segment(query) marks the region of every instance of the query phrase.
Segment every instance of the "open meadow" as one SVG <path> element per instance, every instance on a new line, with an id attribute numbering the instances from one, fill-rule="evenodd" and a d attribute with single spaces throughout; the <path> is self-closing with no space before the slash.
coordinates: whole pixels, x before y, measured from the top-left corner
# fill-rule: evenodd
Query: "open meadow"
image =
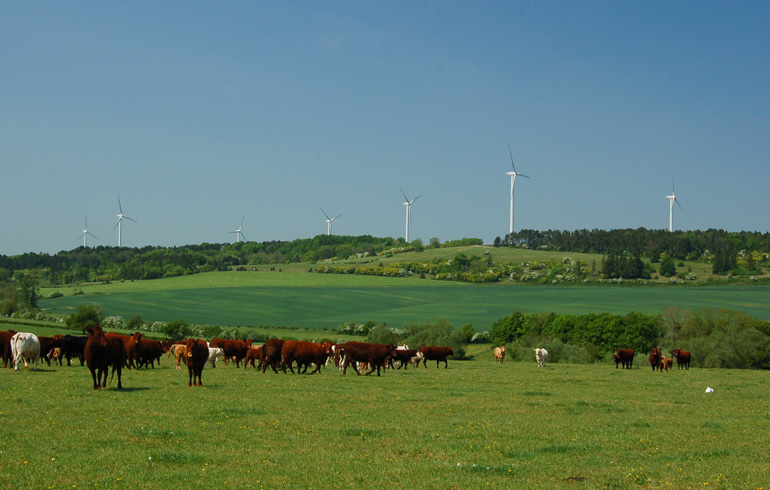
<path id="1" fill-rule="evenodd" d="M 87 367 L 41 367 L 40 372 L 0 369 L 0 423 L 5 434 L 0 442 L 0 488 L 178 488 L 182 481 L 185 488 L 368 488 L 417 489 L 520 488 L 766 488 L 770 477 L 770 415 L 767 408 L 770 381 L 764 371 L 696 369 L 654 374 L 641 356 L 632 370 L 615 369 L 614 364 L 581 365 L 549 364 L 540 370 L 535 362 L 495 364 L 487 347 L 472 347 L 473 361 L 449 361 L 449 369 L 435 367 L 392 371 L 366 377 L 328 367 L 319 375 L 264 374 L 230 365 L 204 369 L 202 388 L 187 388 L 187 371 L 176 371 L 169 359 L 156 369 L 124 371 L 122 392 L 113 380 L 105 391 L 94 391 Z"/>

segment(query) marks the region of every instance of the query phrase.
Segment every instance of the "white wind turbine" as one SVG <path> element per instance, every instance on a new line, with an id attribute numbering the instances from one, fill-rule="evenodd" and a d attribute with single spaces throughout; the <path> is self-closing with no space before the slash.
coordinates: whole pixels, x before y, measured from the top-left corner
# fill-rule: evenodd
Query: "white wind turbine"
<path id="1" fill-rule="evenodd" d="M 509 229 L 509 233 L 513 233 L 514 229 L 514 190 L 515 180 L 517 176 L 528 178 L 529 177 L 516 171 L 512 155 L 512 151 L 509 143 L 509 152 L 511 159 L 512 167 L 512 171 L 505 173 L 511 176 L 510 197 L 510 212 Z"/>
<path id="2" fill-rule="evenodd" d="M 117 214 L 118 220 L 113 230 L 118 227 L 118 247 L 121 247 L 122 243 L 122 223 L 124 218 L 132 221 L 137 222 L 137 221 L 123 214 L 122 207 L 119 196 L 118 194 L 119 206 L 119 214 Z"/>
<path id="3" fill-rule="evenodd" d="M 415 199 L 409 200 L 401 187 L 400 189 L 406 201 L 402 204 L 406 207 L 406 226 L 405 239 L 406 243 L 409 243 L 410 215 L 411 217 L 411 205 L 422 195 L 418 195 Z"/>
<path id="4" fill-rule="evenodd" d="M 674 187 L 674 183 L 672 178 L 672 194 L 665 197 L 670 200 L 669 213 L 669 232 L 673 232 L 673 208 L 674 202 L 682 209 L 681 205 L 676 197 Z"/>
<path id="5" fill-rule="evenodd" d="M 322 212 L 326 218 L 327 228 L 327 235 L 331 235 L 332 225 L 333 221 L 343 215 L 341 214 L 333 218 L 330 218 L 325 212 L 322 208 L 320 208 Z"/>
<path id="6" fill-rule="evenodd" d="M 237 234 L 237 242 L 241 242 L 241 238 L 245 243 L 246 239 L 242 232 L 242 228 L 243 222 L 245 218 L 245 214 L 242 218 L 241 224 L 238 229 L 228 232 L 229 233 L 233 233 Z"/>
<path id="7" fill-rule="evenodd" d="M 87 248 L 87 236 L 90 235 L 98 240 L 98 238 L 90 232 L 88 231 L 87 220 L 87 214 L 85 217 L 85 226 L 82 232 L 81 238 L 83 238 L 83 246 Z"/>

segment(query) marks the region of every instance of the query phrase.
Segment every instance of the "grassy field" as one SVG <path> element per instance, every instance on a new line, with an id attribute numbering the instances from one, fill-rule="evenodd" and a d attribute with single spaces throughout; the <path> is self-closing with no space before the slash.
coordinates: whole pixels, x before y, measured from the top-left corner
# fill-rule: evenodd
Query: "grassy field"
<path id="1" fill-rule="evenodd" d="M 64 297 L 40 302 L 41 307 L 57 314 L 69 314 L 81 304 L 96 302 L 103 306 L 107 315 L 118 315 L 128 318 L 138 314 L 146 321 L 170 321 L 184 318 L 191 323 L 230 326 L 290 326 L 333 329 L 343 322 L 384 322 L 394 327 L 445 318 L 458 327 L 470 322 L 478 330 L 487 330 L 494 321 L 515 311 L 579 314 L 598 312 L 622 314 L 632 311 L 658 313 L 670 305 L 693 310 L 727 308 L 742 311 L 759 319 L 770 320 L 770 286 L 654 287 L 566 286 L 521 286 L 477 285 L 410 278 L 389 278 L 365 276 L 310 274 L 304 269 L 282 271 L 214 272 L 166 279 L 83 286 L 84 295 L 72 296 L 72 288 L 63 288 Z"/>
<path id="2" fill-rule="evenodd" d="M 106 391 L 94 392 L 86 367 L 45 368 L 35 373 L 0 369 L 0 488 L 178 488 L 182 481 L 185 488 L 294 488 L 313 489 L 386 487 L 396 489 L 541 488 L 766 488 L 770 471 L 770 417 L 766 408 L 770 381 L 764 372 L 697 369 L 654 374 L 640 362 L 634 370 L 615 369 L 614 365 L 579 365 L 551 364 L 539 370 L 534 362 L 495 364 L 489 351 L 473 347 L 474 361 L 450 362 L 448 369 L 425 368 L 386 372 L 382 377 L 359 377 L 328 368 L 316 376 L 263 374 L 230 366 L 204 370 L 204 388 L 187 388 L 187 372 L 176 371 L 165 358 L 160 369 L 124 372 L 124 391 L 116 391 L 114 380 Z M 707 385 L 715 391 L 705 395 Z"/>

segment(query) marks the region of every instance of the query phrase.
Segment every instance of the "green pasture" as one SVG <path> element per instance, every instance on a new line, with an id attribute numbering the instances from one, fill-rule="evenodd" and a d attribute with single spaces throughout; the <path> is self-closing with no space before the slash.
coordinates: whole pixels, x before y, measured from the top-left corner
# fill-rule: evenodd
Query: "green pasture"
<path id="1" fill-rule="evenodd" d="M 126 318 L 139 314 L 144 321 L 171 321 L 184 318 L 190 323 L 226 326 L 288 326 L 335 329 L 340 323 L 374 321 L 396 327 L 445 318 L 457 327 L 471 322 L 477 330 L 486 330 L 498 319 L 515 311 L 581 314 L 596 312 L 623 314 L 633 311 L 656 313 L 672 306 L 694 310 L 726 308 L 741 311 L 764 320 L 770 320 L 770 286 L 654 287 L 478 285 L 413 278 L 391 278 L 364 276 L 309 274 L 304 270 L 279 272 L 217 272 L 165 279 L 83 286 L 83 295 L 72 295 L 72 288 L 62 288 L 65 297 L 40 301 L 41 308 L 57 314 L 69 314 L 81 304 L 97 303 L 103 306 L 107 315 L 119 315 Z"/>
<path id="2" fill-rule="evenodd" d="M 383 376 L 360 377 L 328 367 L 319 375 L 283 375 L 221 366 L 203 371 L 203 388 L 187 388 L 187 372 L 175 370 L 166 358 L 158 369 L 124 371 L 124 391 L 115 390 L 115 380 L 103 391 L 94 391 L 88 369 L 77 366 L 17 372 L 0 368 L 0 488 L 32 489 L 113 488 L 300 488 L 305 489 L 370 488 L 412 489 L 545 488 L 623 489 L 638 488 L 766 488 L 770 471 L 770 417 L 766 408 L 770 382 L 765 372 L 698 369 L 655 374 L 641 362 L 632 370 L 615 369 L 614 364 L 584 365 L 550 364 L 539 370 L 534 362 L 494 364 L 490 351 L 474 347 L 475 360 L 460 362 L 450 360 L 448 369 L 434 367 L 385 372 Z"/>

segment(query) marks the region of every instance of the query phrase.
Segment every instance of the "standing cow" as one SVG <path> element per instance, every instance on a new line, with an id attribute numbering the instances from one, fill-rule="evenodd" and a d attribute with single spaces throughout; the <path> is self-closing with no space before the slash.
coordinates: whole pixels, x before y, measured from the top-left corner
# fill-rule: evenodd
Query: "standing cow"
<path id="1" fill-rule="evenodd" d="M 126 360 L 126 353 L 123 339 L 115 334 L 109 333 L 105 334 L 99 325 L 92 327 L 86 327 L 86 330 L 89 334 L 84 349 L 84 355 L 86 363 L 92 375 L 94 386 L 96 390 L 106 387 L 108 371 L 110 366 L 112 367 L 112 372 L 113 378 L 117 370 L 118 380 L 117 388 L 122 390 L 122 369 Z"/>
<path id="2" fill-rule="evenodd" d="M 546 360 L 548 356 L 548 352 L 546 349 L 542 348 L 535 348 L 534 351 L 536 356 L 536 360 L 538 364 L 538 367 L 544 367 Z"/>
<path id="3" fill-rule="evenodd" d="M 202 373 L 209 356 L 209 348 L 205 341 L 201 339 L 193 339 L 191 338 L 186 340 L 186 350 L 185 361 L 188 368 L 189 380 L 188 387 L 197 386 L 202 386 Z"/>
<path id="4" fill-rule="evenodd" d="M 678 370 L 685 368 L 689 370 L 691 355 L 689 351 L 683 351 L 679 349 L 674 349 L 674 355 L 677 361 Z"/>
<path id="5" fill-rule="evenodd" d="M 23 332 L 18 332 L 11 337 L 10 344 L 13 360 L 14 370 L 19 371 L 19 362 L 23 361 L 26 370 L 28 367 L 28 362 L 34 362 L 34 370 L 37 370 L 37 366 L 40 355 L 41 347 L 40 341 L 35 334 Z"/>
<path id="6" fill-rule="evenodd" d="M 506 346 L 499 346 L 501 347 L 496 347 L 494 350 L 494 355 L 495 361 L 501 364 L 503 363 L 505 356 L 506 350 Z"/>
<path id="7" fill-rule="evenodd" d="M 389 360 L 396 356 L 396 346 L 392 344 L 386 345 L 351 341 L 339 345 L 344 356 L 343 375 L 346 374 L 347 367 L 352 364 L 353 368 L 358 375 L 362 375 L 356 363 L 365 363 L 370 370 L 364 374 L 369 375 L 376 369 L 379 377 L 380 371 Z"/>
<path id="8" fill-rule="evenodd" d="M 649 361 L 651 365 L 653 371 L 660 369 L 661 363 L 661 359 L 662 353 L 658 347 L 653 347 L 649 356 Z"/>
<path id="9" fill-rule="evenodd" d="M 430 361 L 436 360 L 438 369 L 439 363 L 443 361 L 445 364 L 445 368 L 448 368 L 447 358 L 454 355 L 454 349 L 451 347 L 422 346 L 419 351 L 423 354 L 423 364 L 427 369 L 427 361 L 432 360 Z"/>
<path id="10" fill-rule="evenodd" d="M 617 369 L 617 364 L 619 361 L 624 369 L 632 369 L 633 359 L 635 354 L 634 349 L 618 349 L 613 357 L 616 361 L 616 367 Z"/>
<path id="11" fill-rule="evenodd" d="M 16 331 L 12 330 L 6 331 L 0 331 L 0 351 L 2 352 L 3 360 L 4 367 L 8 367 L 8 363 L 9 361 L 13 362 L 13 356 L 11 352 L 11 346 L 10 341 L 13 335 L 17 333 Z"/>
<path id="12" fill-rule="evenodd" d="M 303 374 L 307 371 L 308 367 L 311 363 L 316 365 L 316 369 L 309 374 L 320 373 L 321 366 L 325 364 L 328 358 L 332 353 L 331 349 L 332 343 L 328 341 L 324 343 L 317 343 L 305 341 L 292 341 L 286 340 L 282 346 L 282 369 L 285 374 L 287 366 L 294 374 L 292 364 L 297 361 L 297 372 L 300 373 L 300 369 L 304 366 Z"/>

